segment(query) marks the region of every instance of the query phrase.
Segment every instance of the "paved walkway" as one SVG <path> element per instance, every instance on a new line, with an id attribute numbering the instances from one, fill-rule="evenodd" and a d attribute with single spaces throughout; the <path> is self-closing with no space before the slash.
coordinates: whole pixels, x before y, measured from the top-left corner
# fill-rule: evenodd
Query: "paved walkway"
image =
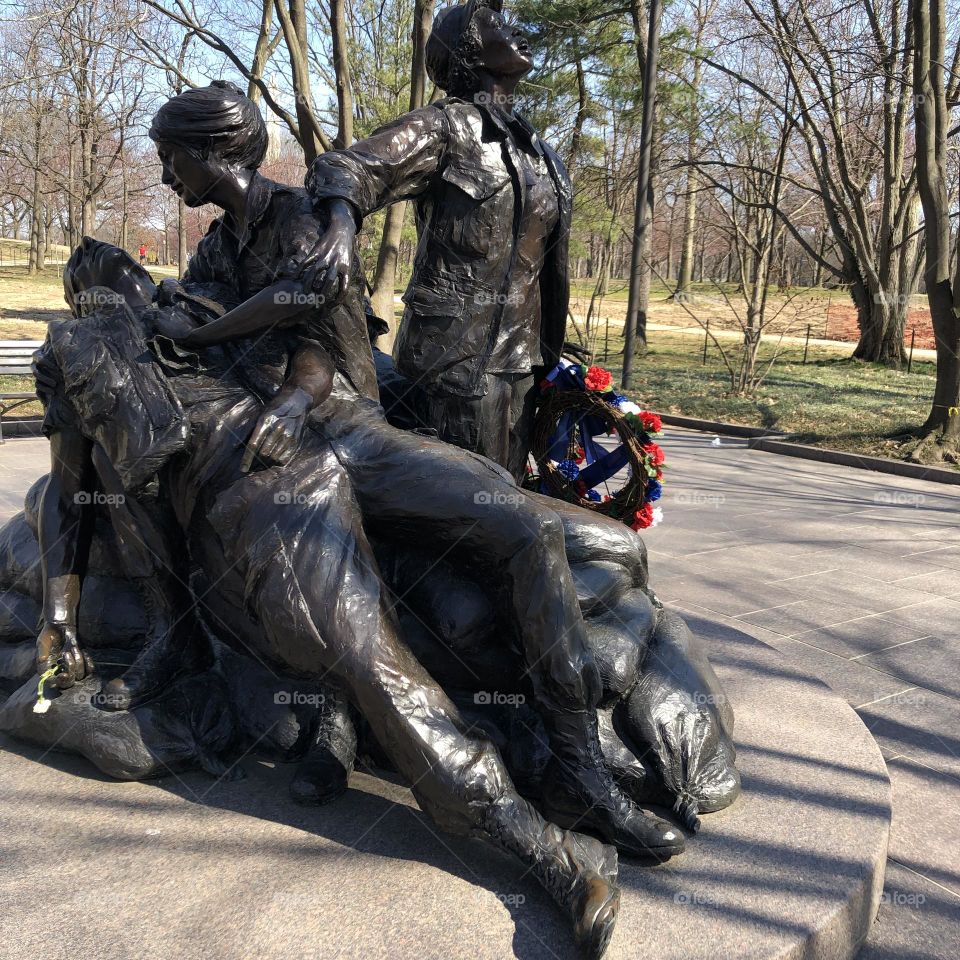
<path id="1" fill-rule="evenodd" d="M 711 436 L 672 429 L 666 444 L 669 465 L 664 524 L 647 532 L 652 583 L 662 599 L 683 612 L 694 631 L 709 635 L 710 621 L 727 623 L 771 644 L 829 684 L 855 708 L 874 735 L 887 762 L 895 796 L 885 900 L 873 935 L 860 954 L 861 960 L 955 960 L 960 954 L 960 632 L 960 502 L 953 487 L 753 451 L 742 441 L 723 438 L 721 447 L 711 446 Z"/>
<path id="2" fill-rule="evenodd" d="M 887 761 L 895 794 L 885 900 L 874 933 L 860 955 L 861 960 L 955 960 L 960 954 L 960 667 L 960 502 L 954 488 L 748 450 L 744 441 L 725 439 L 715 447 L 710 436 L 673 429 L 665 442 L 669 465 L 664 524 L 647 532 L 652 582 L 662 599 L 683 612 L 694 630 L 709 638 L 711 623 L 730 624 L 776 647 L 848 700 L 874 734 Z M 0 521 L 19 509 L 24 490 L 47 466 L 45 440 L 10 440 L 0 448 Z"/>

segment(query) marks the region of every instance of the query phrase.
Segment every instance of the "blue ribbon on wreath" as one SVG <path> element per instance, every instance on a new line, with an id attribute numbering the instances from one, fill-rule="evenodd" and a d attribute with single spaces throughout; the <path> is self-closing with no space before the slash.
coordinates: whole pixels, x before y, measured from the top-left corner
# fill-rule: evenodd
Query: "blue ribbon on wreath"
<path id="1" fill-rule="evenodd" d="M 580 481 L 586 486 L 588 499 L 600 501 L 595 488 L 615 475 L 628 463 L 627 451 L 622 444 L 609 451 L 594 439 L 609 434 L 609 423 L 600 416 L 567 412 L 561 416 L 548 444 L 547 456 L 558 463 L 558 470 L 571 482 Z M 544 379 L 544 384 L 550 383 L 553 389 L 564 391 L 595 392 L 587 389 L 582 366 L 561 361 Z M 568 458 L 568 451 L 578 432 L 586 466 L 580 466 Z M 616 408 L 621 398 L 613 391 L 597 394 Z M 547 493 L 546 485 L 540 488 Z"/>

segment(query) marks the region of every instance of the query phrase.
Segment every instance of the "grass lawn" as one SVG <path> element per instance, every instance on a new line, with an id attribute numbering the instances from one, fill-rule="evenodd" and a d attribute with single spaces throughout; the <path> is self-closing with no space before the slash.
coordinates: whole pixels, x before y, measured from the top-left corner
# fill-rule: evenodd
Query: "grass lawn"
<path id="1" fill-rule="evenodd" d="M 14 376 L 0 376 L 0 393 L 21 393 L 32 392 L 35 387 L 34 378 L 27 376 L 22 377 Z M 14 408 L 5 419 L 32 416 L 42 416 L 42 407 L 39 401 L 28 403 L 22 404 Z"/>
<path id="2" fill-rule="evenodd" d="M 64 299 L 60 264 L 56 260 L 50 261 L 42 273 L 30 277 L 24 264 L 20 261 L 17 265 L 10 265 L 8 257 L 0 257 L 0 340 L 14 340 L 18 339 L 41 340 L 46 336 L 46 325 L 50 320 L 65 319 L 69 315 Z M 178 275 L 176 267 L 150 266 L 149 270 L 155 279 Z M 13 242 L 5 239 L 0 245 L 0 254 L 8 245 Z"/>
<path id="3" fill-rule="evenodd" d="M 635 360 L 629 393 L 636 402 L 652 410 L 779 430 L 802 442 L 879 456 L 902 458 L 901 443 L 889 436 L 902 428 L 921 425 L 928 413 L 934 386 L 935 368 L 933 362 L 915 361 L 910 374 L 849 359 L 849 350 L 811 346 L 807 365 L 802 364 L 802 344 L 785 348 L 765 382 L 753 397 L 732 396 L 729 376 L 715 348 L 711 345 L 705 366 L 702 362 L 702 338 L 657 330 L 650 335 L 649 351 Z M 602 351 L 596 359 L 613 372 L 619 385 L 623 356 L 612 356 L 604 364 Z M 773 348 L 762 345 L 760 356 L 769 360 Z M 611 341 L 611 351 L 623 343 L 619 338 Z"/>

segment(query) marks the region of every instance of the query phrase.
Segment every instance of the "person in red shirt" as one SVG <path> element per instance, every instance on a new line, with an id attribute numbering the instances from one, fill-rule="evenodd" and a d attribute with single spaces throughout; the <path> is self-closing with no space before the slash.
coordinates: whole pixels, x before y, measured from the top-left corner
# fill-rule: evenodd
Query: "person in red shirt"
<path id="1" fill-rule="evenodd" d="M 141 266 L 145 265 L 147 249 L 145 245 L 142 242 L 139 247 L 139 261 Z"/>

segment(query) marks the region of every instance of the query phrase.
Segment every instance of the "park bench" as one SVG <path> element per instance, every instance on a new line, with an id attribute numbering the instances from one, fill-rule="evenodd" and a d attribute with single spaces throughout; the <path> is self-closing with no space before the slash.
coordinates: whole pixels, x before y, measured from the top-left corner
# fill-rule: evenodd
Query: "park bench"
<path id="1" fill-rule="evenodd" d="M 31 363 L 34 352 L 42 346 L 42 341 L 20 340 L 22 341 L 0 340 L 0 376 L 13 375 L 32 375 Z M 21 405 L 37 399 L 35 392 L 6 392 L 0 389 L 0 443 L 4 443 L 2 429 L 2 418 L 11 410 Z"/>

